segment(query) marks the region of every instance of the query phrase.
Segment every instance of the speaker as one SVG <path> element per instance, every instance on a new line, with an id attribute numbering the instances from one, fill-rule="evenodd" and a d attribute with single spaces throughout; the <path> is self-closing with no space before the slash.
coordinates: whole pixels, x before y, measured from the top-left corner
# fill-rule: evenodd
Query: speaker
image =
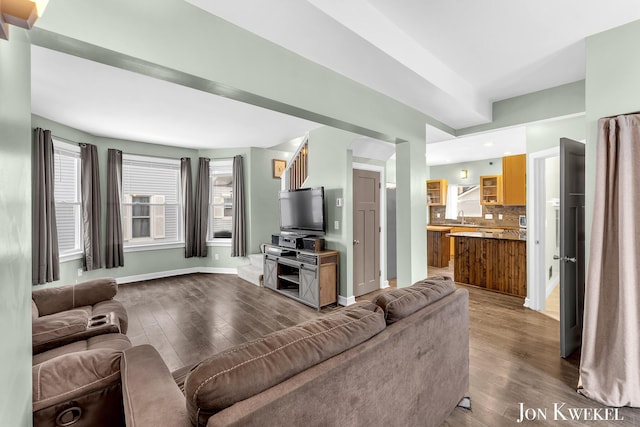
<path id="1" fill-rule="evenodd" d="M 325 240 L 322 238 L 317 238 L 309 237 L 307 238 L 303 238 L 303 249 L 318 252 L 324 250 L 324 246 Z"/>

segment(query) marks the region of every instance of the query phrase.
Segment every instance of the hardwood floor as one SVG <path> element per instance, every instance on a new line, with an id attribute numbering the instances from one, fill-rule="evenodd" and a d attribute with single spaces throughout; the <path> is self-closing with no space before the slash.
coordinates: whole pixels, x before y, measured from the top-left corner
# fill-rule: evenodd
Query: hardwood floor
<path id="1" fill-rule="evenodd" d="M 487 427 L 524 425 L 539 426 L 563 425 L 572 426 L 640 426 L 640 409 L 621 408 L 619 414 L 624 421 L 595 422 L 553 421 L 553 403 L 566 403 L 565 408 L 598 408 L 602 406 L 576 393 L 579 360 L 577 356 L 565 361 L 559 355 L 559 323 L 550 317 L 522 307 L 522 298 L 490 292 L 469 286 L 470 300 L 470 396 L 472 400 L 472 411 L 456 408 L 442 427 L 474 426 Z M 117 298 L 127 307 L 130 320 L 128 336 L 134 344 L 149 343 L 155 346 L 171 370 L 192 364 L 228 347 L 330 312 L 336 308 L 326 308 L 319 312 L 267 289 L 257 287 L 232 275 L 193 274 L 179 277 L 121 285 Z M 527 408 L 547 409 L 548 420 L 517 422 L 520 402 Z M 441 274 L 430 267 L 429 275 Z M 357 299 L 370 299 L 371 294 Z"/>
<path id="2" fill-rule="evenodd" d="M 326 308 L 319 313 L 313 309 L 265 288 L 258 287 L 232 275 L 208 274 L 192 274 L 183 276 L 132 283 L 120 286 L 117 298 L 124 304 L 129 316 L 129 329 L 127 334 L 134 345 L 148 343 L 157 348 L 170 370 L 193 364 L 213 354 L 230 347 L 318 316 L 336 308 Z"/>

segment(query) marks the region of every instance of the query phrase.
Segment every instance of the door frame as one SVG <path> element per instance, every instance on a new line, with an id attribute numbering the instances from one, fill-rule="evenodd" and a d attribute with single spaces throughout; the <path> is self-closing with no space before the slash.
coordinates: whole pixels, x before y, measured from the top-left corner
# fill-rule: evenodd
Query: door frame
<path id="1" fill-rule="evenodd" d="M 371 164 L 359 163 L 353 162 L 351 170 L 352 175 L 354 169 L 371 171 L 380 173 L 380 191 L 379 195 L 380 205 L 380 227 L 381 227 L 379 247 L 380 247 L 380 261 L 379 259 L 381 273 L 380 278 L 379 288 L 382 289 L 389 287 L 389 283 L 386 279 L 386 256 L 387 252 L 386 243 L 386 202 L 385 191 L 386 187 L 385 172 L 385 167 Z M 351 202 L 353 205 L 353 194 Z"/>
<path id="2" fill-rule="evenodd" d="M 527 262 L 528 266 L 527 281 L 527 295 L 524 306 L 537 311 L 545 310 L 547 294 L 545 267 L 545 229 L 544 222 L 546 214 L 545 209 L 546 205 L 545 196 L 545 160 L 560 155 L 560 145 L 552 148 L 528 154 L 527 167 L 528 172 L 527 181 Z"/>

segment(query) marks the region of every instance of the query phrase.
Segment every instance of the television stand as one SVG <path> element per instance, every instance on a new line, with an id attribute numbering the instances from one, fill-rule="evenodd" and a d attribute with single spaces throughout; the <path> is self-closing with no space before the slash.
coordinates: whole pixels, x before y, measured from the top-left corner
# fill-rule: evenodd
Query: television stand
<path id="1" fill-rule="evenodd" d="M 339 269 L 339 251 L 329 250 L 317 252 L 298 249 L 286 248 L 282 255 L 278 255 L 278 250 L 269 252 L 269 247 L 280 250 L 281 246 L 265 244 L 265 248 L 263 272 L 264 276 L 264 286 L 309 306 L 319 309 L 327 305 L 337 303 Z"/>

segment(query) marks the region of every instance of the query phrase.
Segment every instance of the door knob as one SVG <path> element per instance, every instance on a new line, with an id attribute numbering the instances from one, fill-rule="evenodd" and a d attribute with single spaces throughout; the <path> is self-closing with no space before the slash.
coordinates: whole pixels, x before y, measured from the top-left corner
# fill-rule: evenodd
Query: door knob
<path id="1" fill-rule="evenodd" d="M 567 256 L 559 257 L 558 255 L 554 255 L 553 258 L 555 260 L 560 260 L 562 261 L 576 263 L 577 261 L 578 260 L 574 257 L 565 257 Z"/>
<path id="2" fill-rule="evenodd" d="M 360 243 L 359 240 L 353 240 L 353 243 L 354 245 L 358 245 Z"/>

